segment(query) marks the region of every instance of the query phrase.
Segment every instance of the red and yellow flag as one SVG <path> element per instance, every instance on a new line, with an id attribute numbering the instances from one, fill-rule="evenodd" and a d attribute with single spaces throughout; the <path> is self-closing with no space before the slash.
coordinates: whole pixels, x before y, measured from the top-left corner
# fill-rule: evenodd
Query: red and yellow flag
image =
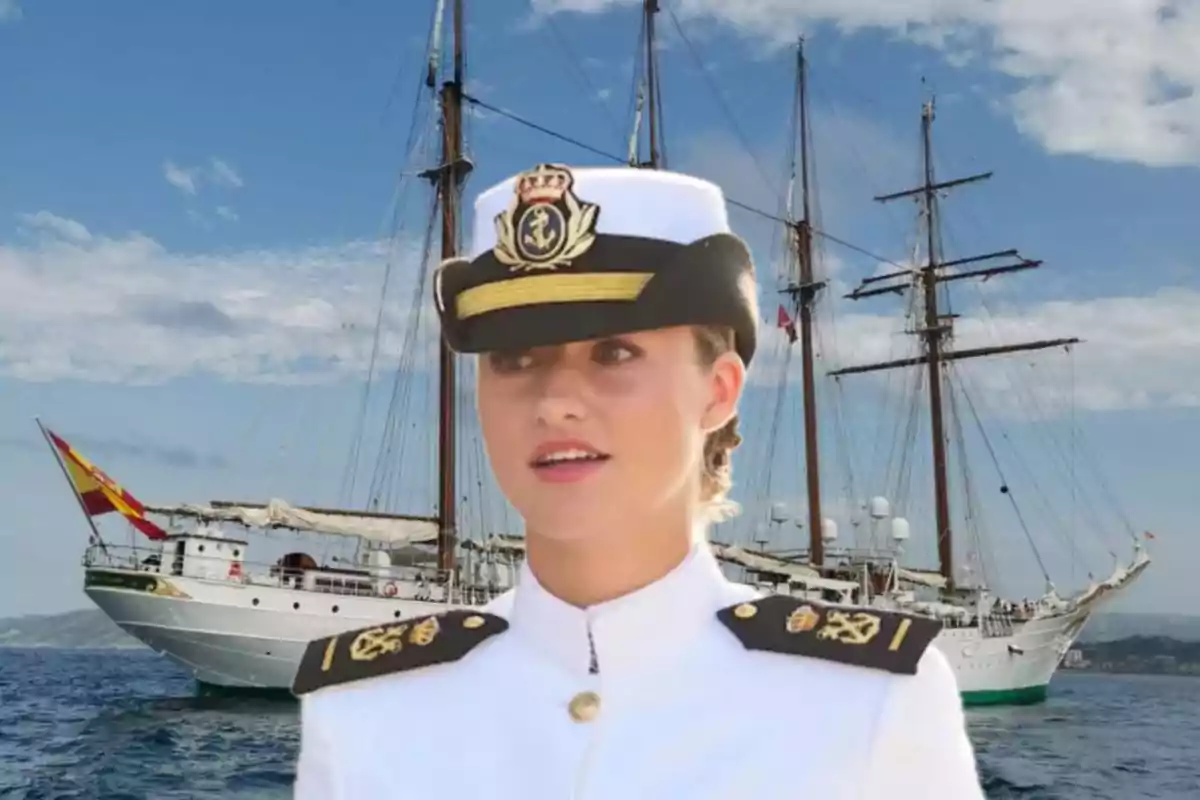
<path id="1" fill-rule="evenodd" d="M 102 471 L 77 452 L 64 440 L 47 429 L 48 435 L 63 457 L 64 465 L 88 515 L 97 516 L 112 512 L 119 512 L 136 528 L 152 540 L 166 539 L 167 532 L 146 518 L 144 506 Z"/>

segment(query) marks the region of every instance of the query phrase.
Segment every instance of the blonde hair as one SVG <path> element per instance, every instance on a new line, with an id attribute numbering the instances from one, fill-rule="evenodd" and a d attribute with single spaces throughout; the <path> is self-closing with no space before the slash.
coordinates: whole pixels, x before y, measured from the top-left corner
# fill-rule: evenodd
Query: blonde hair
<path id="1" fill-rule="evenodd" d="M 736 413 L 725 425 L 707 435 L 704 445 L 700 492 L 709 520 L 713 522 L 719 522 L 737 515 L 740 511 L 740 505 L 726 497 L 732 486 L 732 452 L 743 440 L 738 431 L 738 418 Z M 696 326 L 694 330 L 698 357 L 702 366 L 709 367 L 723 354 L 733 350 L 735 342 L 732 329 L 721 326 Z"/>

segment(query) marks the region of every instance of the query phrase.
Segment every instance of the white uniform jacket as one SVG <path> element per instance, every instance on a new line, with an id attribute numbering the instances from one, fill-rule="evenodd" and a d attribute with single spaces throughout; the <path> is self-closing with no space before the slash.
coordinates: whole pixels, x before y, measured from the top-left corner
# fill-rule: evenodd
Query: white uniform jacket
<path id="1" fill-rule="evenodd" d="M 570 606 L 548 593 L 525 567 L 517 587 L 481 610 L 493 634 L 465 644 L 458 659 L 318 688 L 302 696 L 302 740 L 294 795 L 297 800 L 926 800 L 983 800 L 953 672 L 935 647 L 918 646 L 916 674 L 905 674 L 823 658 L 757 649 L 743 643 L 736 627 L 756 614 L 746 607 L 760 595 L 726 579 L 706 546 L 698 546 L 681 565 L 660 581 L 627 596 L 585 610 Z M 807 605 L 789 597 L 791 617 L 762 604 L 758 622 L 787 619 L 788 631 L 816 642 L 814 626 L 832 607 Z M 441 637 L 466 636 L 461 629 L 484 626 L 482 617 L 453 629 L 443 616 Z M 420 649 L 405 639 L 401 653 Z"/>

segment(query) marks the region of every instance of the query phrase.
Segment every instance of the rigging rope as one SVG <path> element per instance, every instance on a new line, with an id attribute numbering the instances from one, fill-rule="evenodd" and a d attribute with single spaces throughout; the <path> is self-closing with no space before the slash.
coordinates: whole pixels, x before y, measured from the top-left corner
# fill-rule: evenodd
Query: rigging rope
<path id="1" fill-rule="evenodd" d="M 1048 424 L 1052 416 L 1029 385 L 1014 375 L 1014 370 L 1007 360 L 1001 359 L 998 363 L 999 369 L 1005 374 L 1022 413 L 1046 426 L 1043 432 L 1064 470 L 1075 476 L 1072 458 L 1067 445 L 1062 442 L 1058 431 Z M 994 312 L 984 292 L 976 285 L 978 300 L 984 311 L 984 321 L 996 341 L 1000 340 L 996 330 L 995 320 L 999 315 Z M 1108 528 L 1085 498 L 1082 512 L 1100 534 Z M 1101 498 L 1116 505 L 1115 495 L 1105 487 Z M 1008 434 L 1002 428 L 1002 436 L 1015 448 Z M 1071 489 L 1085 490 L 1075 480 Z M 1118 506 L 1118 517 L 1123 513 Z M 1049 506 L 1048 500 L 1043 501 Z M 1030 364 L 1031 369 L 1036 365 Z"/>
<path id="2" fill-rule="evenodd" d="M 578 140 L 560 133 L 475 97 L 465 92 L 461 97 L 465 102 L 485 109 L 519 124 L 612 161 L 619 163 L 625 163 L 625 159 L 616 156 Z"/>
<path id="3" fill-rule="evenodd" d="M 1068 472 L 1075 478 L 1078 461 L 1073 450 L 1080 451 L 1084 465 L 1099 485 L 1099 499 L 1095 506 L 1105 505 L 1119 518 L 1129 538 L 1136 543 L 1139 537 L 1118 497 L 1101 471 L 1099 460 L 1091 450 L 1087 438 L 1075 424 L 1074 419 L 1077 402 L 1074 380 L 1074 364 L 1072 363 L 1071 384 L 1072 422 L 1070 446 L 1064 445 L 1053 428 L 1047 429 L 1045 433 Z M 1014 379 L 1008 363 L 1002 363 L 1000 369 L 1008 376 L 1010 384 L 1022 405 L 1023 412 L 1045 423 L 1050 417 L 1037 398 L 1037 394 L 1022 382 Z M 1080 511 L 1099 532 L 1104 532 L 1107 527 L 1096 515 L 1088 488 L 1073 479 L 1073 491 L 1077 488 L 1083 502 Z M 976 283 L 975 287 L 979 302 L 985 313 L 984 322 L 995 335 L 994 319 L 998 317 L 980 286 Z M 965 215 L 976 230 L 981 232 L 983 228 L 979 217 L 968 204 L 961 207 Z M 1012 318 L 1021 319 L 1023 314 L 1015 308 L 1009 313 Z M 1033 412 L 1024 406 L 1025 398 L 1033 408 Z M 949 237 L 949 225 L 943 222 L 943 227 Z M 1074 350 L 1068 347 L 1068 353 L 1074 359 Z"/>
<path id="4" fill-rule="evenodd" d="M 983 510 L 977 496 L 970 461 L 968 457 L 964 430 L 957 395 L 952 386 L 948 386 L 947 390 L 951 411 L 950 415 L 957 455 L 961 465 L 963 481 L 962 492 L 966 512 L 964 516 L 967 527 L 975 546 L 975 555 L 983 575 L 983 587 L 990 584 L 987 567 L 993 557 L 991 552 L 984 553 L 986 541 L 983 532 Z M 953 371 L 954 366 L 952 361 L 948 366 Z M 948 384 L 953 381 L 947 379 Z"/>
<path id="5" fill-rule="evenodd" d="M 393 478 L 392 464 L 403 465 L 404 438 L 400 439 L 399 452 L 393 457 L 392 448 L 396 446 L 395 439 L 399 427 L 407 417 L 412 385 L 403 378 L 410 373 L 416 349 L 413 344 L 420 330 L 426 295 L 426 278 L 430 261 L 435 223 L 439 218 L 436 212 L 438 197 L 434 192 L 421 252 L 420 267 L 414 287 L 408 322 L 401 347 L 401 358 L 395 372 L 385 425 L 375 467 L 375 473 L 369 492 L 370 508 L 377 511 L 381 506 L 387 508 L 386 499 L 391 493 L 389 478 Z M 423 459 L 417 459 L 418 463 L 425 463 Z"/>
<path id="6" fill-rule="evenodd" d="M 615 138 L 620 142 L 623 137 L 618 124 L 608 104 L 603 102 L 603 95 L 582 67 L 583 61 L 576 56 L 566 38 L 562 33 L 552 14 L 541 15 L 556 42 L 566 55 L 566 59 L 574 69 L 577 76 L 590 92 L 589 96 L 598 102 L 612 127 Z M 529 0 L 530 11 L 536 11 L 533 0 Z"/>
<path id="7" fill-rule="evenodd" d="M 779 433 L 784 411 L 789 369 L 792 362 L 793 349 L 788 343 L 782 343 L 784 357 L 780 359 L 771 417 L 767 427 L 766 436 L 758 439 L 766 443 L 765 456 L 759 464 L 759 478 L 754 482 L 756 487 L 755 502 L 759 507 L 760 514 L 766 514 L 768 528 L 772 517 L 772 511 L 769 499 L 772 495 L 773 466 L 778 450 Z M 750 530 L 749 539 L 753 542 L 755 530 Z"/>
<path id="8" fill-rule="evenodd" d="M 1042 489 L 1041 482 L 1027 463 L 1006 426 L 1000 422 L 1000 414 L 994 410 L 989 414 L 995 421 L 995 425 L 999 430 L 1000 436 L 1010 447 L 1013 460 L 1022 473 L 1028 480 L 1032 488 L 1034 497 L 1039 501 L 1048 520 L 1050 529 L 1054 532 L 1070 546 L 1065 537 L 1067 528 L 1048 496 Z M 955 374 L 964 387 L 964 392 L 968 391 L 966 387 L 970 386 L 970 393 L 979 396 L 982 404 L 985 394 L 976 390 L 974 382 L 965 371 L 960 370 Z M 1108 553 L 1114 558 L 1117 558 L 1110 547 Z M 1097 531 L 1103 530 L 1103 526 L 1097 523 Z"/>
<path id="9" fill-rule="evenodd" d="M 364 382 L 339 495 L 342 504 L 350 508 L 353 499 L 366 424 L 366 419 L 379 353 L 384 315 L 395 261 L 390 257 L 386 262 L 373 336 L 367 376 Z M 426 95 L 419 87 L 427 82 L 425 75 L 418 75 L 417 88 L 409 118 L 410 122 L 404 148 L 405 164 L 410 164 L 423 138 L 421 134 L 424 126 L 417 124 L 425 118 L 419 112 Z M 402 169 L 393 199 L 393 210 L 391 222 L 391 241 L 396 242 L 409 195 L 404 189 L 408 186 Z M 433 59 L 438 52 L 440 44 L 434 35 L 440 20 L 440 4 L 436 4 L 426 36 L 426 59 Z M 399 76 L 398 72 L 383 113 L 389 108 Z"/>
<path id="10" fill-rule="evenodd" d="M 470 94 L 464 93 L 462 99 L 469 104 L 477 106 L 555 139 L 574 146 L 618 164 L 625 164 L 628 160 L 529 120 L 515 113 L 486 102 Z M 880 262 L 901 269 L 909 269 L 907 266 L 879 255 L 818 228 L 812 227 L 811 232 L 815 235 Z M 770 221 L 786 225 L 789 221 L 778 215 L 763 210 L 727 196 L 726 203 Z"/>
<path id="11" fill-rule="evenodd" d="M 969 393 L 966 392 L 960 381 L 960 386 L 964 397 L 1003 486 L 1002 492 L 1009 501 L 1034 554 L 1036 560 L 1045 580 L 1049 583 L 1050 577 L 1038 548 L 1030 532 L 1020 508 L 1015 499 L 995 451 Z M 957 377 L 959 371 L 955 370 L 951 373 Z"/>
<path id="12" fill-rule="evenodd" d="M 737 123 L 736 119 L 725 102 L 724 98 L 715 84 L 704 62 L 700 57 L 694 45 L 686 34 L 680 21 L 670 4 L 663 4 L 670 17 L 677 32 L 693 60 L 726 119 L 745 152 L 750 158 L 759 172 L 764 184 L 771 188 L 772 181 L 748 142 Z"/>

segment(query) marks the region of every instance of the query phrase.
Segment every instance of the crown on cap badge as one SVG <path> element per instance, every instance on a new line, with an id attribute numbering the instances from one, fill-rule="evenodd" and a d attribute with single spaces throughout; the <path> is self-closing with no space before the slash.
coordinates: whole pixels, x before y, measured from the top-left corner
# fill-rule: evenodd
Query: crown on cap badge
<path id="1" fill-rule="evenodd" d="M 507 209 L 495 217 L 497 240 L 493 253 L 497 260 L 516 271 L 558 268 L 583 255 L 594 243 L 599 206 L 579 199 L 573 192 L 574 177 L 566 165 L 540 164 L 516 178 L 513 197 Z"/>

